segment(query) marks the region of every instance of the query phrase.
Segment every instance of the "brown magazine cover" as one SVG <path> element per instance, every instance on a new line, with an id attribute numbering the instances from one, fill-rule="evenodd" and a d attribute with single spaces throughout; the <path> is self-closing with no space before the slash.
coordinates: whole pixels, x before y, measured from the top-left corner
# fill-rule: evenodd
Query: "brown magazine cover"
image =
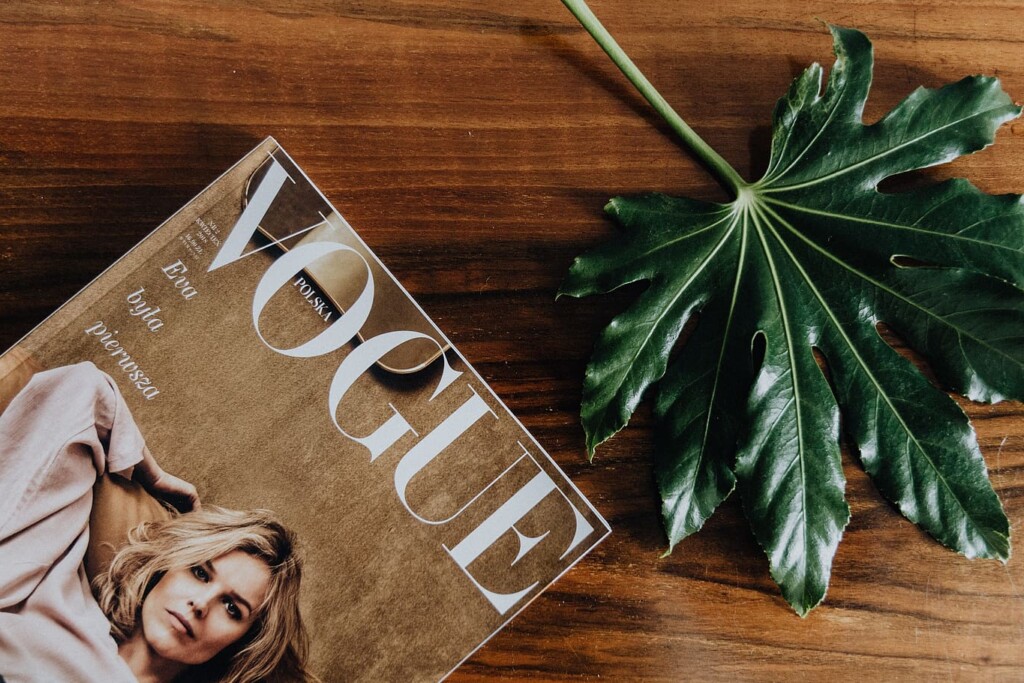
<path id="1" fill-rule="evenodd" d="M 445 677 L 610 532 L 609 526 L 275 140 L 268 138 L 0 358 L 0 681 L 125 680 L 158 669 L 174 680 L 437 680 Z"/>

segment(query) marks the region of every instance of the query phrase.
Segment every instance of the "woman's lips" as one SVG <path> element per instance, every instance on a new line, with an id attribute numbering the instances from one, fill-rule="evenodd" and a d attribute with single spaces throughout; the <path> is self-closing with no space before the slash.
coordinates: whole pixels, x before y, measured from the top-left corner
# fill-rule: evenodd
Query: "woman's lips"
<path id="1" fill-rule="evenodd" d="M 194 638 L 194 631 L 188 620 L 181 614 L 173 610 L 166 610 L 174 619 L 180 627 L 183 632 L 187 634 L 190 638 Z"/>

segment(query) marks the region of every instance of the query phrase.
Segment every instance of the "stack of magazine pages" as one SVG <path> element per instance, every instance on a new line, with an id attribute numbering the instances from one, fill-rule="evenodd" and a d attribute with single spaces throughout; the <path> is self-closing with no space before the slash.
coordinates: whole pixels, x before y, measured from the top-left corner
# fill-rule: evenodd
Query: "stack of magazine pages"
<path id="1" fill-rule="evenodd" d="M 0 358 L 0 681 L 132 681 L 146 665 L 185 680 L 428 681 L 448 675 L 611 531 L 605 521 L 274 139 L 269 137 Z"/>

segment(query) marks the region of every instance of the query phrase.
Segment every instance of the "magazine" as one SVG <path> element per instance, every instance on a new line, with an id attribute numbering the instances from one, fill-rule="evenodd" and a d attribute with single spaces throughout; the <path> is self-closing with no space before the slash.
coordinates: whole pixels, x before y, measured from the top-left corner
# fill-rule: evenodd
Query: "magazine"
<path id="1" fill-rule="evenodd" d="M 133 680 L 141 666 L 162 667 L 180 680 L 436 681 L 445 677 L 608 534 L 610 527 L 274 139 L 269 137 L 0 358 L 0 680 Z"/>

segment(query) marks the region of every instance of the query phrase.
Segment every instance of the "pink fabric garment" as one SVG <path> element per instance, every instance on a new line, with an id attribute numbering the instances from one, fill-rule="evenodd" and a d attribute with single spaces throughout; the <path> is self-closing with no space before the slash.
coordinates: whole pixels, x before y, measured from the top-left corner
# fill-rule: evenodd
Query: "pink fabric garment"
<path id="1" fill-rule="evenodd" d="M 89 536 L 88 524 L 92 501 L 92 486 L 101 473 L 126 471 L 142 459 L 144 440 L 113 380 L 88 362 L 36 374 L 0 416 L 0 674 L 10 683 L 64 681 L 136 683 L 136 679 L 118 654 L 116 643 L 109 634 L 109 624 L 90 591 L 82 564 Z"/>

